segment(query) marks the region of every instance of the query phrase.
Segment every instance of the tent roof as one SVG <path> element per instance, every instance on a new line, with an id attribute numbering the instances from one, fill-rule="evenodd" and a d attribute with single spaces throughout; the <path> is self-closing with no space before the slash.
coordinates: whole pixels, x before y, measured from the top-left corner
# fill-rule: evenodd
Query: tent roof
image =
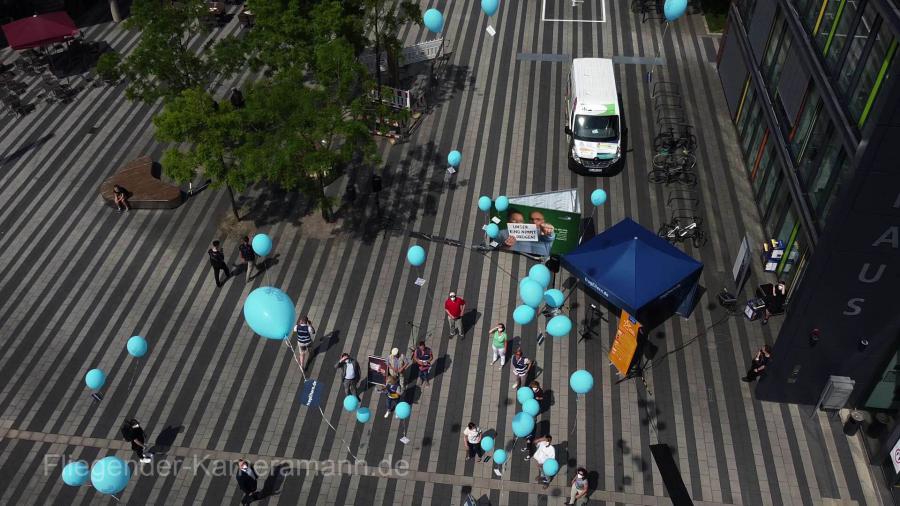
<path id="1" fill-rule="evenodd" d="M 633 314 L 649 303 L 663 295 L 702 268 L 702 264 L 632 220 L 627 218 L 583 244 L 570 253 L 563 256 L 563 260 L 570 270 L 581 275 L 587 285 L 598 291 L 613 303 Z"/>
<path id="2" fill-rule="evenodd" d="M 78 29 L 73 21 L 65 11 L 59 11 L 17 20 L 1 26 L 11 49 L 20 50 L 39 47 L 62 41 L 77 34 Z"/>

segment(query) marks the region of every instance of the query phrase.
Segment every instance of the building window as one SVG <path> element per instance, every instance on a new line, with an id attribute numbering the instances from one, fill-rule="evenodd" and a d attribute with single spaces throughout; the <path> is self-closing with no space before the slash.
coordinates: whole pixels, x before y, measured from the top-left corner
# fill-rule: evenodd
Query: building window
<path id="1" fill-rule="evenodd" d="M 751 180 L 754 187 L 754 191 L 758 194 L 762 183 L 765 179 L 770 171 L 772 166 L 777 164 L 773 163 L 773 143 L 767 134 L 765 143 L 760 156 L 758 165 L 754 168 L 751 174 Z"/>
<path id="2" fill-rule="evenodd" d="M 755 122 L 751 124 L 743 140 L 744 158 L 745 166 L 749 173 L 755 167 L 763 137 L 766 130 L 759 120 L 761 119 L 761 108 L 757 107 L 754 111 L 755 113 Z"/>
<path id="3" fill-rule="evenodd" d="M 786 186 L 782 184 L 784 176 L 783 172 L 779 167 L 777 163 L 773 163 L 773 169 L 768 171 L 767 177 L 758 196 L 758 201 L 764 217 L 771 214 L 772 204 L 779 190 L 787 192 L 788 190 Z"/>
<path id="4" fill-rule="evenodd" d="M 834 187 L 828 190 L 827 198 L 824 205 L 821 209 L 817 209 L 817 213 L 819 217 L 819 222 L 823 227 L 830 211 L 840 192 L 841 188 L 846 181 L 850 179 L 850 161 L 848 157 L 843 156 L 840 162 L 840 166 L 836 170 L 832 169 L 833 171 L 832 178 L 836 179 L 836 184 L 833 182 L 829 183 Z"/>
<path id="5" fill-rule="evenodd" d="M 818 166 L 816 173 L 810 180 L 803 182 L 813 211 L 817 217 L 820 226 L 824 224 L 826 208 L 826 204 L 830 199 L 839 175 L 846 166 L 845 162 L 846 157 L 839 143 L 831 143 L 827 147 Z"/>
<path id="6" fill-rule="evenodd" d="M 799 159 L 800 153 L 803 147 L 807 141 L 813 126 L 822 106 L 822 102 L 816 89 L 813 85 L 810 85 L 802 107 L 799 114 L 799 118 L 793 132 L 789 135 L 791 152 L 795 160 Z"/>
<path id="7" fill-rule="evenodd" d="M 743 138 L 745 133 L 745 129 L 749 119 L 755 110 L 755 90 L 751 82 L 749 76 L 745 85 L 746 93 L 737 113 L 736 124 L 737 131 L 739 138 Z"/>
<path id="8" fill-rule="evenodd" d="M 862 68 L 859 79 L 854 86 L 850 94 L 848 106 L 852 119 L 857 122 L 858 129 L 863 126 L 883 84 L 891 77 L 888 71 L 892 62 L 897 46 L 897 42 L 890 33 L 886 23 L 883 23 L 875 35 L 876 38 Z"/>
<path id="9" fill-rule="evenodd" d="M 833 129 L 827 115 L 823 114 L 818 114 L 811 132 L 805 144 L 800 151 L 798 169 L 801 181 L 809 182 L 815 174 L 819 162 L 819 158 L 832 139 Z"/>
<path id="10" fill-rule="evenodd" d="M 838 76 L 837 85 L 838 89 L 842 95 L 846 95 L 863 62 L 865 50 L 869 44 L 870 37 L 880 22 L 879 16 L 874 12 L 874 8 L 870 4 L 867 4 L 859 21 L 852 38 L 848 44 L 848 48 L 842 64 L 833 72 Z"/>
<path id="11" fill-rule="evenodd" d="M 823 51 L 826 63 L 826 67 L 830 69 L 834 75 L 840 67 L 842 51 L 848 42 L 848 37 L 852 36 L 852 31 L 858 15 L 857 6 L 857 2 L 844 0 L 841 4 L 837 13 L 833 28 L 826 39 Z"/>
<path id="12" fill-rule="evenodd" d="M 812 33 L 816 43 L 820 50 L 824 49 L 839 19 L 841 10 L 846 0 L 825 0 L 820 9 L 809 14 L 816 14 L 815 22 L 813 24 Z"/>

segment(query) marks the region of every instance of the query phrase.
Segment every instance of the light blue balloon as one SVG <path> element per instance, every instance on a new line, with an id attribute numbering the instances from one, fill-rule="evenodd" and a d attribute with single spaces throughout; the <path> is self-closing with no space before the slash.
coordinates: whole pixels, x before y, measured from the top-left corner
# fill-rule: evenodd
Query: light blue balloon
<path id="1" fill-rule="evenodd" d="M 110 495 L 118 493 L 125 489 L 131 477 L 131 471 L 126 462 L 120 458 L 115 456 L 107 456 L 93 464 L 90 474 L 91 482 L 94 488 L 100 493 Z"/>
<path id="2" fill-rule="evenodd" d="M 603 204 L 607 201 L 607 194 L 605 190 L 601 189 L 595 189 L 591 194 L 591 201 L 594 206 L 599 206 Z"/>
<path id="3" fill-rule="evenodd" d="M 134 357 L 138 358 L 143 357 L 147 353 L 148 349 L 148 345 L 147 340 L 140 336 L 132 336 L 127 342 L 126 348 L 129 354 Z"/>
<path id="4" fill-rule="evenodd" d="M 552 279 L 552 273 L 544 264 L 536 264 L 530 268 L 528 277 L 534 280 L 540 284 L 543 290 L 549 286 Z"/>
<path id="5" fill-rule="evenodd" d="M 410 417 L 411 413 L 411 405 L 404 401 L 397 403 L 395 409 L 395 413 L 398 419 L 404 420 Z"/>
<path id="6" fill-rule="evenodd" d="M 448 162 L 452 167 L 457 168 L 461 164 L 461 160 L 462 156 L 460 152 L 456 150 L 454 150 L 449 153 L 447 158 Z"/>
<path id="7" fill-rule="evenodd" d="M 492 457 L 495 463 L 503 465 L 508 459 L 508 455 L 506 451 L 502 449 L 499 449 L 494 452 Z"/>
<path id="8" fill-rule="evenodd" d="M 520 283 L 520 287 L 519 294 L 522 301 L 527 305 L 533 308 L 537 308 L 540 305 L 543 298 L 544 287 L 538 282 L 528 277 L 527 280 Z"/>
<path id="9" fill-rule="evenodd" d="M 423 265 L 427 257 L 425 249 L 421 246 L 415 245 L 410 247 L 407 253 L 407 259 L 409 263 L 413 266 L 419 266 Z"/>
<path id="10" fill-rule="evenodd" d="M 347 395 L 343 400 L 343 407 L 346 411 L 351 412 L 355 411 L 359 406 L 359 399 L 354 395 Z"/>
<path id="11" fill-rule="evenodd" d="M 493 437 L 487 436 L 483 436 L 480 443 L 481 447 L 484 451 L 489 452 L 493 450 L 495 445 L 495 441 Z"/>
<path id="12" fill-rule="evenodd" d="M 251 241 L 251 245 L 253 250 L 257 255 L 262 256 L 266 256 L 270 254 L 272 249 L 272 240 L 268 235 L 264 234 L 256 234 Z"/>
<path id="13" fill-rule="evenodd" d="M 525 401 L 522 405 L 523 412 L 524 412 L 532 416 L 537 416 L 540 411 L 540 404 L 537 400 L 532 398 Z"/>
<path id="14" fill-rule="evenodd" d="M 486 234 L 491 238 L 494 239 L 498 237 L 500 231 L 498 225 L 494 223 L 489 223 L 485 230 Z"/>
<path id="15" fill-rule="evenodd" d="M 687 7 L 687 0 L 665 0 L 664 7 L 664 14 L 667 21 L 673 22 L 685 14 Z"/>
<path id="16" fill-rule="evenodd" d="M 572 323 L 568 316 L 564 315 L 557 315 L 548 322 L 546 329 L 549 334 L 554 337 L 562 337 L 568 334 L 572 329 Z"/>
<path id="17" fill-rule="evenodd" d="M 578 370 L 573 372 L 569 380 L 570 387 L 578 394 L 586 394 L 593 388 L 594 382 L 593 376 L 587 370 Z"/>
<path id="18" fill-rule="evenodd" d="M 369 421 L 371 417 L 371 413 L 368 407 L 361 407 L 357 409 L 356 414 L 357 421 L 361 423 L 365 423 Z"/>
<path id="19" fill-rule="evenodd" d="M 519 402 L 524 404 L 528 400 L 534 400 L 534 393 L 531 388 L 527 386 L 522 387 L 518 388 L 516 394 L 518 402 Z"/>
<path id="20" fill-rule="evenodd" d="M 544 292 L 544 302 L 549 306 L 554 308 L 558 308 L 562 306 L 565 301 L 565 296 L 561 290 L 555 289 L 549 289 Z"/>
<path id="21" fill-rule="evenodd" d="M 294 303 L 286 293 L 277 288 L 267 286 L 255 289 L 247 297 L 244 303 L 243 312 L 246 321 L 253 331 L 263 337 L 270 339 L 282 340 L 290 334 L 296 319 L 296 312 Z"/>
<path id="22" fill-rule="evenodd" d="M 480 210 L 486 212 L 490 210 L 492 205 L 492 202 L 489 196 L 481 196 L 478 201 L 478 206 Z"/>
<path id="23" fill-rule="evenodd" d="M 499 7 L 500 1 L 498 0 L 481 0 L 481 7 L 484 13 L 488 16 L 493 16 L 497 11 Z"/>
<path id="24" fill-rule="evenodd" d="M 100 369 L 96 368 L 88 371 L 85 377 L 85 382 L 88 388 L 95 390 L 97 390 L 103 387 L 106 380 L 106 376 L 104 372 Z"/>
<path id="25" fill-rule="evenodd" d="M 518 412 L 515 416 L 512 422 L 512 427 L 514 434 L 518 437 L 525 437 L 533 432 L 535 425 L 534 417 L 524 412 Z"/>
<path id="26" fill-rule="evenodd" d="M 548 477 L 552 477 L 556 475 L 559 471 L 559 464 L 556 459 L 550 458 L 545 461 L 542 466 L 543 474 Z"/>
<path id="27" fill-rule="evenodd" d="M 432 8 L 424 12 L 423 21 L 426 27 L 432 32 L 437 33 L 441 32 L 444 24 L 444 19 L 442 13 L 436 9 Z"/>
<path id="28" fill-rule="evenodd" d="M 520 305 L 515 309 L 513 314 L 513 318 L 516 323 L 520 325 L 525 325 L 531 322 L 534 318 L 536 313 L 535 309 L 527 305 Z"/>
<path id="29" fill-rule="evenodd" d="M 509 201 L 508 197 L 504 196 L 499 196 L 494 203 L 495 207 L 499 212 L 503 212 L 507 210 L 509 205 Z"/>
<path id="30" fill-rule="evenodd" d="M 88 464 L 83 461 L 74 461 L 63 467 L 62 474 L 62 479 L 65 484 L 71 486 L 81 486 L 87 481 L 90 476 L 90 470 Z"/>

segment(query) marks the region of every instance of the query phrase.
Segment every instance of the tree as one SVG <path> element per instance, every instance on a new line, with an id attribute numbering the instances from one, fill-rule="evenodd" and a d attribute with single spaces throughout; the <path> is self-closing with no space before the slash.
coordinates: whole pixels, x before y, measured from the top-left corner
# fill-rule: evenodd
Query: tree
<path id="1" fill-rule="evenodd" d="M 241 191 L 255 181 L 254 177 L 241 171 L 235 151 L 244 143 L 240 111 L 234 109 L 227 100 L 219 106 L 204 89 L 194 88 L 184 91 L 166 104 L 162 112 L 153 119 L 157 139 L 164 142 L 188 143 L 187 148 L 171 147 L 165 152 L 161 161 L 166 175 L 181 183 L 193 180 L 200 171 L 211 180 L 214 187 L 224 185 L 228 190 L 234 215 L 241 220 L 233 189 Z"/>
<path id="2" fill-rule="evenodd" d="M 215 72 L 208 50 L 196 52 L 187 45 L 190 37 L 206 29 L 201 20 L 209 13 L 203 0 L 184 0 L 177 2 L 154 0 L 134 0 L 130 17 L 125 23 L 128 28 L 141 30 L 140 40 L 134 50 L 121 63 L 121 72 L 129 81 L 125 95 L 130 99 L 151 103 L 160 98 L 170 99 L 179 96 L 182 91 L 193 88 L 208 88 Z"/>
<path id="3" fill-rule="evenodd" d="M 388 67 L 391 86 L 397 87 L 399 83 L 400 54 L 404 44 L 399 38 L 399 30 L 405 23 L 412 22 L 420 25 L 422 18 L 421 10 L 417 3 L 407 0 L 403 0 L 397 3 L 389 0 L 363 0 L 365 25 L 368 32 L 371 32 L 374 37 L 376 88 L 377 100 L 381 100 L 381 89 L 383 82 L 381 70 L 381 55 L 383 50 L 386 54 L 388 59 Z"/>

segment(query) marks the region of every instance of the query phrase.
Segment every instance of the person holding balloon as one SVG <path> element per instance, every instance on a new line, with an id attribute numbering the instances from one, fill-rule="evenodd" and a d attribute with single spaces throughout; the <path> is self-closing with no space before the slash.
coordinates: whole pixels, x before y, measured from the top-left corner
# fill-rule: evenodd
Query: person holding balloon
<path id="1" fill-rule="evenodd" d="M 537 416 L 543 408 L 544 392 L 540 384 L 536 379 L 528 385 L 532 392 L 534 401 L 537 403 L 537 410 L 531 416 Z M 529 461 L 531 458 L 531 454 L 534 441 L 534 434 L 532 433 L 525 438 L 526 445 L 521 451 L 526 454 L 524 460 Z"/>
<path id="2" fill-rule="evenodd" d="M 524 356 L 521 348 L 517 348 L 514 354 L 511 358 L 511 364 L 513 373 L 515 380 L 511 385 L 511 389 L 517 390 L 527 382 L 527 377 L 531 369 L 534 365 L 533 361 Z"/>
<path id="3" fill-rule="evenodd" d="M 294 328 L 297 338 L 298 349 L 297 356 L 301 369 L 305 371 L 310 354 L 309 349 L 312 345 L 313 337 L 316 331 L 308 317 L 308 315 L 300 318 Z"/>
<path id="4" fill-rule="evenodd" d="M 414 354 L 414 360 L 418 366 L 419 370 L 418 377 L 421 382 L 422 386 L 430 386 L 429 374 L 433 359 L 433 353 L 431 348 L 427 347 L 424 340 L 419 342 Z"/>
<path id="5" fill-rule="evenodd" d="M 240 245 L 239 246 L 239 254 L 246 267 L 246 281 L 250 281 L 252 278 L 251 271 L 256 270 L 258 274 L 258 268 L 256 265 L 256 254 L 251 245 L 249 236 L 244 236 Z"/>
<path id="6" fill-rule="evenodd" d="M 152 453 L 147 451 L 145 443 L 145 433 L 137 419 L 132 418 L 124 422 L 121 430 L 123 438 L 130 443 L 136 457 L 140 462 L 145 463 L 151 462 Z"/>
<path id="7" fill-rule="evenodd" d="M 533 455 L 533 459 L 539 470 L 537 481 L 541 481 L 545 489 L 549 487 L 550 480 L 551 476 L 548 476 L 544 469 L 544 464 L 549 460 L 555 460 L 555 449 L 552 444 L 552 437 L 548 435 L 534 440 L 535 446 L 535 450 Z"/>
<path id="8" fill-rule="evenodd" d="M 385 385 L 381 390 L 385 395 L 387 410 L 383 418 L 389 418 L 400 398 L 400 386 L 399 386 L 396 378 L 389 375 L 386 378 Z"/>
<path id="9" fill-rule="evenodd" d="M 463 440 L 467 448 L 467 454 L 466 461 L 476 458 L 476 462 L 481 462 L 484 452 L 481 446 L 481 441 L 483 436 L 481 430 L 474 422 L 470 422 L 467 427 L 463 432 Z"/>

